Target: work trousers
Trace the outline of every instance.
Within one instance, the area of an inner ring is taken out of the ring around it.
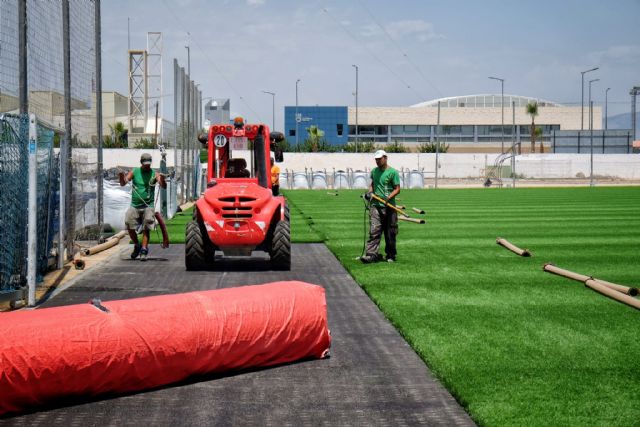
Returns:
[[[376,206],[372,205],[370,208],[370,235],[366,247],[366,255],[372,257],[378,257],[381,237],[384,232],[385,244],[385,251],[387,258],[395,258],[397,253],[396,248],[396,237],[398,233],[398,221],[396,211],[390,208]]]

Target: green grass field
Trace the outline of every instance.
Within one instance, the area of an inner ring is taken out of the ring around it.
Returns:
[[[640,312],[595,293],[579,283],[543,272],[542,265],[549,261],[561,267],[617,283],[640,285],[640,188],[626,188],[487,189],[420,191],[404,190],[400,196],[402,204],[426,209],[426,226],[400,222],[397,264],[362,265],[354,258],[361,254],[363,243],[363,204],[357,191],[341,191],[337,198],[322,191],[287,191],[292,217],[293,242],[324,241],[466,410],[480,425],[639,425],[640,406],[636,400],[640,387],[640,373],[636,365],[640,356]],[[520,258],[494,243],[498,235],[532,251],[533,258]]]
[[[167,232],[169,236],[170,244],[180,244],[185,242],[185,229],[188,222],[192,220],[193,212],[193,207],[185,211],[177,213],[171,220],[166,220]],[[150,233],[150,243],[154,244],[158,244],[162,243],[162,235],[158,226],[156,230]]]

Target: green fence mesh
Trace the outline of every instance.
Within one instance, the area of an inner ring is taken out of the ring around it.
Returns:
[[[24,284],[25,271],[26,239],[27,219],[26,210],[27,202],[28,156],[26,140],[24,136],[28,134],[28,117],[3,116],[0,120],[0,188],[3,194],[0,198],[0,292],[12,290]]]
[[[24,285],[26,281],[26,269],[28,186],[28,116],[2,115],[0,119],[0,190],[3,195],[0,199],[0,293],[14,290]],[[38,124],[37,169],[38,192],[37,197],[38,279],[40,280],[48,268],[51,251],[58,228],[59,169],[58,160],[53,150],[53,131]]]

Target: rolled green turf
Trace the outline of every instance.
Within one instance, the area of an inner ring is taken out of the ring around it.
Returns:
[[[330,197],[320,191],[286,191],[292,207],[292,238],[306,241],[312,233],[323,239],[334,253],[478,424],[494,426],[519,425],[637,425],[640,421],[640,406],[637,402],[640,380],[637,362],[640,352],[640,312],[593,292],[577,282],[542,272],[542,265],[548,261],[564,268],[620,284],[640,285],[640,187],[612,188],[551,188],[537,189],[403,190],[401,196],[403,205],[425,209],[427,222],[423,225],[400,222],[397,263],[361,264],[353,258],[361,254],[363,242],[363,204],[357,191],[340,191],[340,197]],[[533,253],[531,258],[521,258],[495,243],[498,235]]]

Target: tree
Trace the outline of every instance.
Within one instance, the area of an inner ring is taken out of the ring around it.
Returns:
[[[320,129],[315,125],[313,125],[306,129],[307,133],[308,133],[308,137],[304,144],[308,143],[310,146],[310,151],[316,152],[319,151],[323,143],[325,132]]]
[[[128,131],[127,130],[122,122],[117,122],[113,125],[108,125],[111,131],[114,135],[114,140],[113,144],[115,148],[127,148],[128,146],[127,135]]]
[[[535,130],[535,136],[536,138],[539,142],[538,147],[539,145],[539,151],[540,153],[544,153],[544,146],[542,137],[543,135],[543,129],[540,127],[536,127]]]
[[[532,120],[531,125],[530,133],[531,139],[531,153],[535,153],[535,141],[536,135],[535,118],[538,114],[538,106],[537,102],[529,102],[526,107],[526,113],[530,115]]]

